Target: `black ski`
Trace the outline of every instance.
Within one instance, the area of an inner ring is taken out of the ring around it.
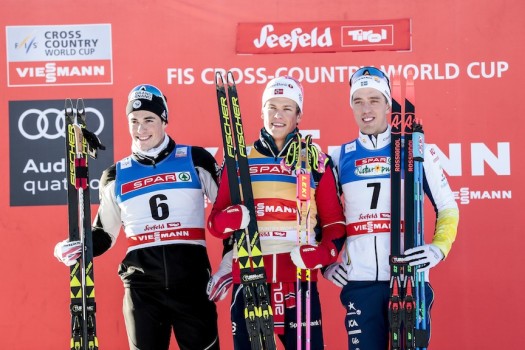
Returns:
[[[413,76],[409,75],[406,81],[406,86],[404,104],[404,118],[403,122],[404,126],[403,164],[404,182],[404,249],[414,248],[415,243],[415,230],[414,211],[415,207],[414,180],[414,161],[413,127],[415,120],[414,89]],[[415,292],[415,268],[407,264],[404,268],[403,308],[404,346],[404,350],[414,350],[415,346],[416,297]]]
[[[393,83],[391,125],[391,156],[390,165],[391,187],[391,234],[390,277],[390,295],[388,311],[390,334],[389,340],[390,346],[390,350],[400,350],[402,345],[402,320],[403,316],[402,283],[402,266],[399,262],[401,255],[401,199],[402,155],[402,132],[403,116],[401,110],[401,87],[399,74],[394,74]]]
[[[69,241],[81,241],[83,247],[81,256],[77,263],[70,267],[70,287],[71,337],[70,346],[71,350],[98,350],[98,339],[96,335],[96,326],[95,313],[96,313],[91,224],[88,161],[88,154],[95,159],[97,148],[105,149],[96,136],[86,129],[86,113],[83,100],[77,99],[76,110],[71,99],[66,99],[65,106],[66,154],[66,168],[67,178]]]
[[[243,129],[238,96],[236,85],[231,72],[226,73],[226,85],[222,73],[216,72],[216,89],[224,150],[225,164],[228,176],[232,204],[244,204],[250,211],[250,222],[246,230],[239,230],[234,233],[237,248],[243,294],[245,305],[245,318],[252,350],[272,350],[276,349],[274,334],[273,314],[266,282],[266,277],[255,211],[254,201]]]

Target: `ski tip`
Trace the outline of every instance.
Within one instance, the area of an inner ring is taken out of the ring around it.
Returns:
[[[395,86],[400,86],[401,84],[401,73],[396,71],[394,71],[392,79],[394,87]]]
[[[406,82],[407,86],[413,87],[414,83],[414,73],[416,73],[412,70],[408,70],[406,74]]]
[[[222,83],[224,82],[224,78],[222,72],[218,71],[215,72],[215,77],[216,83]]]
[[[70,108],[73,109],[73,103],[71,99],[72,98],[66,98],[65,101],[65,109],[66,109]]]
[[[65,104],[64,111],[65,117],[72,118],[74,113],[73,104],[72,100],[70,98],[66,98],[65,100]]]
[[[236,83],[234,77],[233,72],[229,71],[227,73],[227,79],[228,89],[231,91],[237,91],[236,87]]]
[[[233,72],[232,71],[228,71],[227,74],[227,78],[228,82],[230,82],[234,84],[235,84],[235,80],[233,74]]]
[[[84,101],[82,98],[78,98],[76,103],[76,107],[77,115],[81,117],[85,117],[85,108]]]

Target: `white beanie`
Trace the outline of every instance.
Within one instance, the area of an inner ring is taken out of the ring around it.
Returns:
[[[303,111],[303,90],[302,86],[299,81],[289,76],[283,76],[275,78],[268,82],[262,96],[262,106],[264,106],[268,100],[272,98],[279,97],[283,97],[288,98],[296,102],[301,112]]]
[[[383,94],[386,98],[390,106],[392,106],[392,102],[389,84],[385,79],[378,77],[374,75],[362,75],[353,82],[351,87],[350,94],[350,104],[352,107],[352,97],[355,92],[360,89],[365,88],[372,88],[377,90]]]

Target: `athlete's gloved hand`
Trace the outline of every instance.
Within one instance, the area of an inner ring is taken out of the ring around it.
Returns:
[[[59,261],[63,263],[67,266],[71,266],[75,264],[81,255],[82,245],[80,241],[75,241],[69,242],[67,239],[58,243],[57,243],[54,249],[54,255]]]
[[[406,250],[402,259],[403,262],[407,263],[411,266],[418,266],[418,271],[422,272],[426,271],[435,266],[444,258],[444,255],[438,247],[433,244],[427,244],[412,248]]]
[[[338,262],[340,263],[335,263],[328,266],[323,273],[323,277],[332,282],[337,286],[341,288],[345,286],[348,282],[347,272],[346,267],[347,265],[342,262]]]
[[[218,213],[215,217],[213,221],[213,228],[216,232],[227,233],[246,228],[249,225],[250,217],[249,211],[244,205],[240,204],[230,206]]]
[[[316,269],[330,264],[334,262],[337,257],[337,253],[334,244],[321,244],[317,246],[311,245],[304,245],[296,247],[292,250],[290,254],[292,260],[296,266],[302,269]]]
[[[233,250],[224,255],[220,264],[218,270],[215,274],[211,276],[207,286],[207,292],[209,300],[216,302],[222,300],[226,297],[228,290],[232,284],[232,266]]]

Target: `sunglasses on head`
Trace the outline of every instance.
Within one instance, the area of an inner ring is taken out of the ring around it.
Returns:
[[[390,82],[388,76],[381,70],[377,68],[373,67],[363,67],[359,69],[351,76],[350,82],[350,86],[352,86],[355,81],[359,78],[366,75],[375,76],[386,80],[390,88]]]

